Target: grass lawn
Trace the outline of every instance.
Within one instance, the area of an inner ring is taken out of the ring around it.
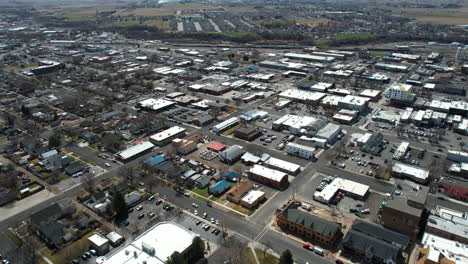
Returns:
[[[375,35],[374,34],[366,33],[344,33],[342,34],[337,34],[336,37],[337,40],[350,39],[354,39],[352,38],[359,39],[369,39],[375,37]]]
[[[326,46],[330,44],[330,40],[325,39],[321,39],[319,40],[315,40],[314,43],[315,45],[320,46]]]
[[[195,189],[194,192],[202,196],[207,198],[207,196],[208,198],[210,194],[208,192],[208,187],[207,187],[203,189]]]
[[[275,264],[279,263],[279,259],[272,255],[267,253],[265,255],[261,249],[255,249],[256,254],[260,264]],[[247,247],[242,250],[242,263],[249,264],[256,264],[256,262],[251,249]]]
[[[386,55],[382,53],[371,53],[370,56],[377,57],[383,57]]]

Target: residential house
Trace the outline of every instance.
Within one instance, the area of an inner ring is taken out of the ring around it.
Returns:
[[[63,244],[72,240],[73,236],[68,235],[72,232],[69,225],[66,221],[58,220],[51,220],[44,223],[39,226],[36,232],[38,236],[42,239],[49,248],[60,248]]]
[[[247,179],[242,181],[233,188],[227,192],[226,197],[227,200],[233,203],[238,204],[239,204],[242,198],[243,197],[253,188],[254,184],[253,182]]]
[[[231,183],[225,180],[222,180],[209,187],[209,193],[213,195],[218,196],[220,195],[230,188]]]

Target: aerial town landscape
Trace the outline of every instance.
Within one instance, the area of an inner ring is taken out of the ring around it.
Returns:
[[[468,3],[463,1],[349,0],[116,0],[112,1],[0,0],[0,263],[5,264],[291,264],[436,264],[468,264],[468,50]]]

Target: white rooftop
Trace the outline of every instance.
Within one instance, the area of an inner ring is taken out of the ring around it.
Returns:
[[[266,193],[261,191],[255,190],[250,190],[241,200],[248,203],[249,204],[251,204],[257,200],[265,194]]]
[[[185,251],[191,246],[193,239],[198,235],[173,222],[160,222],[138,237],[130,244],[106,258],[103,264],[139,264],[143,263],[152,264],[164,264],[170,255],[176,251],[183,253]],[[154,254],[150,253],[154,249]]]
[[[156,142],[163,141],[177,134],[185,131],[185,128],[183,128],[178,126],[174,126],[170,128],[151,136],[150,139],[156,141]]]
[[[267,165],[281,169],[291,172],[295,172],[300,169],[300,165],[296,164],[283,160],[272,157],[271,157],[264,163]]]
[[[116,154],[122,159],[124,159],[124,160],[136,155],[149,149],[154,147],[154,146],[151,142],[147,141],[144,141],[144,142],[134,145]]]
[[[265,167],[260,165],[255,164],[249,171],[250,173],[261,176],[262,177],[270,179],[274,181],[279,182],[286,176],[287,178],[287,174],[283,172]]]
[[[95,245],[99,247],[103,245],[108,242],[110,241],[99,233],[95,233],[95,234],[89,237],[88,240]]]
[[[423,247],[428,248],[432,251],[438,252],[442,254],[447,258],[453,261],[457,264],[463,264],[468,263],[468,245],[431,234],[426,232],[423,236],[422,241]],[[439,261],[436,259],[436,263]]]
[[[402,163],[397,163],[393,166],[392,170],[397,173],[403,174],[418,180],[425,181],[426,181],[429,176],[429,171],[428,171],[424,169],[412,166],[407,165]]]

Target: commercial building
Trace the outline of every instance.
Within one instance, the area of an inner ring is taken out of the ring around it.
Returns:
[[[393,158],[395,160],[402,160],[405,156],[409,149],[409,142],[404,142],[404,141],[400,143],[400,144],[394,153]]]
[[[221,143],[212,141],[213,142],[211,142],[207,145],[207,149],[210,150],[217,152],[220,152],[226,149],[226,145],[222,144]]]
[[[338,136],[342,133],[342,129],[340,125],[330,123],[326,125],[326,126],[319,130],[315,136],[315,137],[323,139],[325,139],[327,143],[328,144],[332,145],[338,140]]]
[[[306,54],[291,53],[288,53],[284,54],[284,56],[285,58],[303,61],[317,62],[326,63],[334,62],[335,60],[335,58],[327,56],[317,56]]]
[[[336,196],[339,191],[355,199],[361,200],[365,200],[369,193],[369,186],[345,179],[341,178],[335,178],[332,182],[325,187],[322,191],[316,191],[313,196],[313,199],[326,204],[330,203],[335,196]]]
[[[420,250],[419,259],[416,264],[432,264],[436,263],[447,264],[453,264],[468,263],[468,244],[461,243],[432,234],[424,233],[421,243],[423,248]]]
[[[254,126],[244,126],[235,130],[234,135],[236,137],[247,141],[251,141],[255,139],[261,135],[262,133],[260,129],[258,127]]]
[[[171,143],[175,148],[177,152],[183,155],[185,155],[197,149],[197,145],[198,145],[196,141],[188,140],[186,139],[174,138]]]
[[[313,215],[307,212],[300,210],[292,203],[282,211],[276,215],[276,219],[277,223],[280,228],[311,242],[331,249],[335,247],[337,243],[342,236],[340,224],[321,218],[317,215]]]
[[[252,168],[249,169],[248,173],[250,178],[259,182],[273,187],[279,189],[284,189],[288,184],[288,176],[286,173],[268,168],[261,165],[255,164],[254,164]]]
[[[254,109],[249,111],[248,111],[241,115],[240,118],[245,120],[249,122],[251,121],[255,121],[255,120],[267,118],[269,116],[268,112],[256,109]]]
[[[408,236],[412,239],[416,239],[422,225],[422,218],[423,208],[419,207],[414,207],[412,203],[406,198],[399,196],[394,196],[390,199],[388,199],[382,203],[381,210],[381,224],[388,228],[404,234]]]
[[[378,101],[380,98],[381,92],[380,90],[376,90],[366,89],[362,91],[361,91],[359,95],[363,97],[371,98],[369,99],[372,101]]]
[[[291,155],[297,156],[306,159],[311,160],[315,160],[315,148],[314,148],[307,146],[298,144],[291,142],[289,142],[286,146],[286,152]]]
[[[376,63],[375,66],[376,69],[380,69],[389,71],[398,72],[408,72],[409,68],[408,66],[392,64],[382,63]]]
[[[119,159],[123,161],[128,161],[146,153],[150,151],[154,148],[155,145],[148,141],[144,141],[142,142],[137,144],[129,147],[128,148],[117,153],[116,156]]]
[[[240,159],[240,158],[244,153],[243,149],[241,146],[237,145],[233,145],[228,148],[218,153],[221,160],[222,161],[226,163],[231,164],[235,163],[236,161]]]
[[[183,137],[185,134],[186,129],[178,126],[174,126],[170,128],[151,136],[150,136],[149,140],[154,144],[161,147],[166,145],[170,143],[173,139]]]
[[[410,93],[412,92],[412,85],[406,84],[397,83],[397,84],[392,85],[389,89],[386,95],[386,97],[387,97],[393,100],[402,101],[410,101],[414,100],[414,94]]]
[[[433,215],[430,215],[427,221],[425,232],[439,236],[453,241],[457,241],[468,245],[468,222],[466,218],[456,217],[441,217]]]
[[[156,99],[151,98],[141,101],[137,104],[137,108],[143,109],[144,110],[157,112],[161,112],[168,109],[172,107],[177,104],[175,102],[163,99]]]
[[[89,244],[90,242],[90,248],[96,250],[97,254],[100,256],[102,256],[108,253],[109,251],[109,240],[105,237],[98,233],[95,233],[95,234],[91,236],[88,239]]]
[[[253,209],[259,205],[265,198],[265,192],[256,190],[251,190],[240,200],[241,205],[249,209]]]
[[[395,163],[392,168],[392,175],[398,177],[402,178],[406,178],[422,184],[427,183],[429,176],[429,171],[418,167],[408,165],[401,163]]]
[[[296,89],[289,89],[284,91],[279,94],[279,97],[302,103],[307,103],[311,104],[321,102],[319,101],[327,95],[326,93],[307,91]]]
[[[212,131],[217,134],[219,134],[226,130],[235,126],[238,124],[239,124],[240,119],[236,117],[232,117],[216,125],[212,128]]]
[[[185,258],[189,259],[193,256],[192,249],[192,241],[197,235],[189,230],[186,229],[180,225],[173,222],[159,222],[139,236],[131,243],[114,252],[110,256],[100,257],[102,264],[139,264],[143,263],[152,264],[164,264],[171,255],[176,251],[183,255]]]
[[[409,238],[406,236],[385,228],[380,225],[368,222],[360,219],[356,219],[353,224],[352,228],[348,232],[342,241],[341,246],[344,252],[351,255],[365,263],[386,264],[392,263],[396,264],[405,262],[402,256],[402,252],[405,251],[409,244]]]
[[[448,150],[447,155],[447,159],[453,161],[463,163],[468,163],[468,153],[460,151],[452,150]]]
[[[273,130],[280,131],[287,129],[291,133],[295,135],[303,134],[307,134],[314,135],[327,124],[324,120],[313,117],[307,116],[300,116],[289,114],[284,116],[273,122],[272,127]]]
[[[270,157],[262,164],[267,167],[278,170],[282,171],[291,175],[297,175],[301,170],[301,169],[300,165],[283,160],[277,158],[271,157]]]
[[[347,95],[339,101],[338,107],[350,110],[356,110],[361,112],[365,111],[368,107],[368,106],[370,99],[366,97],[357,96],[351,95]]]

